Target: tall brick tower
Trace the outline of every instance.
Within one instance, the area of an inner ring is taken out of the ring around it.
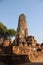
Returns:
[[[28,38],[28,30],[27,26],[26,17],[24,14],[21,14],[19,17],[17,30],[16,37],[16,41],[18,42],[15,42],[19,45],[21,43],[27,41],[25,40],[27,36]]]

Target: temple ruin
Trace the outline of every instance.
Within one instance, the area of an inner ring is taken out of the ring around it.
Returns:
[[[13,48],[13,53],[15,53],[19,55],[21,54],[24,55],[22,54],[27,54],[31,62],[43,62],[43,58],[42,60],[43,54],[43,48],[42,50],[43,46],[43,43],[41,47],[40,43],[39,45],[36,39],[35,40],[34,36],[29,36],[28,33],[28,28],[26,18],[27,17],[23,14],[22,13],[19,17],[17,30],[15,38],[15,40]]]
[[[0,46],[0,60],[2,62],[4,61],[4,62],[9,64],[9,61],[11,65],[12,65],[13,62],[13,65],[16,65],[17,64],[27,63],[27,62],[43,62],[43,43],[42,44],[38,44],[37,40],[35,38],[34,36],[31,36],[28,34],[28,26],[27,26],[26,16],[24,14],[22,14],[19,16],[19,19],[18,19],[18,27],[17,27],[17,32],[16,32],[15,39],[14,39],[13,43],[11,43],[11,40],[8,39],[7,37],[3,42],[2,46]],[[7,61],[8,58],[8,61]],[[1,40],[3,40],[1,39]],[[1,41],[0,41],[1,42]],[[10,42],[10,43],[9,42]]]
[[[16,39],[15,43],[18,47],[20,44],[26,45],[24,44],[29,44],[27,45],[32,44],[36,43],[36,41],[34,37],[35,36],[29,36],[28,33],[28,28],[26,18],[27,17],[23,14],[22,13],[19,17],[17,30],[16,35]]]

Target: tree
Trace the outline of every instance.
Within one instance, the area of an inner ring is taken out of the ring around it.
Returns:
[[[7,27],[6,26],[1,23],[3,22],[0,22],[0,35],[4,35],[6,32],[7,31]]]
[[[10,29],[9,28],[8,33],[10,36],[15,36],[16,32],[14,29]]]
[[[15,36],[16,32],[14,29],[8,29],[1,21],[0,24],[0,36]]]

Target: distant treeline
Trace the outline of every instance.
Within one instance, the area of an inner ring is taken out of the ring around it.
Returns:
[[[16,32],[15,29],[8,29],[1,21],[0,24],[0,36],[15,36]]]

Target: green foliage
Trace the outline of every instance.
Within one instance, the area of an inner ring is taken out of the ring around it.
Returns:
[[[7,27],[0,22],[0,29],[2,29],[5,33],[7,29]]]
[[[14,29],[7,29],[7,28],[1,21],[0,24],[0,35],[4,36],[2,35],[6,36],[8,35],[11,36],[15,36],[16,32]]]
[[[7,32],[10,36],[15,36],[16,32],[14,29],[8,29]]]
[[[0,35],[4,35],[6,32],[7,31],[7,27],[6,26],[1,23],[3,22],[0,22]]]

